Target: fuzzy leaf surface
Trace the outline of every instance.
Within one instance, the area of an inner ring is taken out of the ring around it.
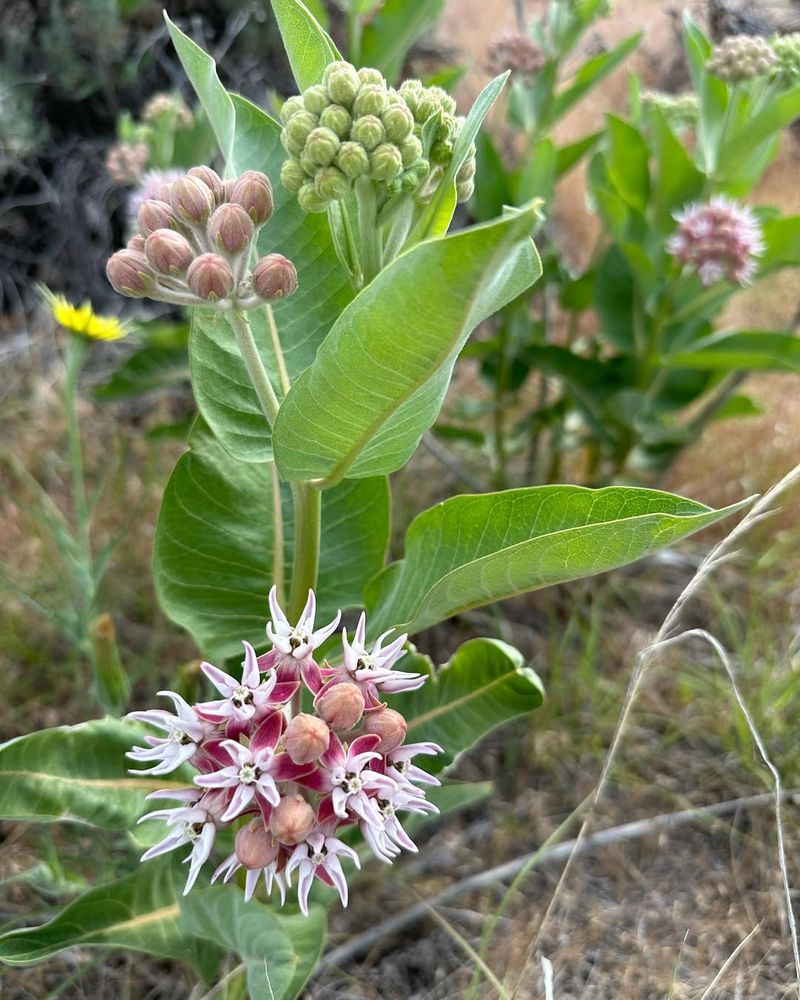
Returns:
[[[324,69],[331,62],[342,59],[331,39],[311,12],[301,0],[271,0],[272,5],[298,89],[302,92],[309,87],[321,82]]]

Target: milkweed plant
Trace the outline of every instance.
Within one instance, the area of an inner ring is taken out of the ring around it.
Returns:
[[[295,998],[313,972],[324,945],[326,913],[363,890],[369,858],[388,864],[425,847],[431,822],[486,795],[486,787],[457,781],[450,775],[457,758],[492,729],[541,705],[542,683],[517,649],[490,637],[469,639],[439,666],[410,641],[427,628],[478,606],[625,565],[731,515],[739,506],[720,509],[647,487],[550,485],[446,497],[405,524],[392,524],[390,475],[405,465],[438,415],[458,357],[476,327],[527,293],[542,275],[532,234],[541,220],[536,199],[473,226],[449,233],[456,205],[473,194],[480,129],[508,74],[494,78],[464,114],[445,90],[347,62],[300,0],[272,0],[299,94],[286,100],[277,118],[220,85],[212,59],[168,20],[172,42],[218,140],[220,170],[202,163],[166,180],[138,206],[135,234],[108,262],[108,279],[120,294],[182,306],[191,316],[189,359],[198,416],[164,493],[154,541],[154,580],[161,606],[201,649],[205,692],[192,704],[174,691],[150,692],[147,709],[22,736],[0,748],[1,817],[39,823],[74,821],[125,834],[128,860],[124,877],[91,888],[43,925],[0,935],[0,959],[23,965],[77,944],[130,948],[190,963],[204,981],[215,983],[233,952],[251,997]],[[722,266],[744,277],[759,246],[751,219],[737,215],[741,239],[726,231],[723,258],[711,266],[709,225],[734,209],[717,202],[710,216],[689,208],[671,252],[707,280]],[[390,532],[404,539],[402,557],[386,561]],[[535,74],[539,63],[523,47],[524,73]]]

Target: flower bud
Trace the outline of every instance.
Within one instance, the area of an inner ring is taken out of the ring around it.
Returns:
[[[323,77],[323,84],[326,88],[331,101],[349,108],[356,96],[360,85],[359,75],[352,65],[343,61],[338,61],[326,65]]]
[[[377,84],[368,84],[361,87],[358,94],[353,103],[353,117],[368,115],[380,116],[387,107],[388,103],[388,95],[385,85]]]
[[[207,232],[210,241],[218,247],[231,255],[238,255],[249,246],[254,234],[254,226],[250,216],[240,204],[234,203],[224,203],[215,210],[208,223]]]
[[[328,725],[321,719],[309,714],[302,713],[295,716],[289,723],[284,735],[284,742],[285,748],[294,763],[300,765],[316,761],[328,748],[330,737],[330,731]]]
[[[423,150],[422,144],[419,138],[412,134],[403,141],[399,145],[403,166],[407,168],[416,164],[422,156]]]
[[[299,158],[304,148],[304,142],[299,142],[293,139],[288,133],[285,128],[280,135],[280,142],[287,153],[292,157]]]
[[[365,733],[379,736],[381,741],[376,749],[382,753],[387,753],[395,749],[402,744],[406,736],[408,725],[404,717],[398,712],[389,708],[382,708],[366,713],[364,729]]]
[[[316,175],[314,181],[316,191],[321,197],[331,200],[339,200],[347,196],[351,184],[346,176],[335,165],[321,169]]]
[[[270,830],[278,841],[283,844],[294,845],[304,840],[311,830],[314,824],[315,818],[313,809],[305,800],[298,796],[285,796],[273,810],[270,817]]]
[[[453,147],[452,143],[449,141],[438,140],[432,144],[429,155],[430,162],[444,166],[448,165],[452,157]]]
[[[347,178],[354,179],[367,173],[370,166],[368,153],[362,145],[356,142],[345,142],[341,146],[336,158],[335,164]]]
[[[285,126],[295,114],[306,109],[301,96],[295,95],[287,99],[281,107],[279,115],[281,121]]]
[[[310,133],[305,145],[305,153],[312,162],[320,166],[326,166],[332,163],[341,145],[339,137],[332,130],[319,126]]]
[[[365,703],[364,696],[359,686],[348,681],[342,681],[323,691],[314,702],[320,716],[333,727],[337,729],[350,729],[358,723],[364,713]]]
[[[378,146],[370,155],[370,163],[371,175],[374,179],[383,181],[390,180],[400,175],[403,169],[402,158],[399,148],[390,143],[385,143]]]
[[[179,219],[184,219],[192,223],[201,224],[205,223],[214,206],[214,199],[211,191],[205,183],[196,177],[185,175],[173,184],[170,196],[170,203],[173,210]]]
[[[271,835],[265,827],[262,818],[257,818],[237,832],[235,839],[235,852],[238,859],[246,869],[262,868],[270,864],[278,854],[278,846]]]
[[[140,253],[144,253],[145,247],[145,239],[141,234],[136,234],[128,240],[126,245],[128,249],[130,249]]]
[[[230,266],[225,259],[215,253],[206,253],[197,257],[188,268],[187,279],[189,286],[196,295],[203,300],[213,302],[226,298],[233,289],[234,277]]]
[[[413,115],[416,116],[418,105],[424,94],[425,89],[421,81],[414,79],[410,79],[403,82],[399,89],[399,93],[405,103]]]
[[[146,237],[158,229],[170,228],[177,222],[170,206],[166,202],[155,199],[148,199],[142,203],[137,212],[137,226],[142,236]]]
[[[295,114],[286,125],[285,132],[292,142],[297,144],[302,148],[311,133],[318,125],[318,117],[306,111],[302,111]]]
[[[416,121],[420,123],[424,123],[441,109],[438,102],[426,91],[422,96],[418,102],[415,114]]]
[[[455,99],[444,89],[437,86],[427,88],[427,96],[435,101],[442,110],[444,114],[451,115],[455,114],[457,107]]]
[[[296,269],[292,262],[282,255],[277,253],[273,253],[265,256],[258,261],[253,269],[252,276],[253,288],[259,297],[268,301],[288,296],[296,290],[298,283]]]
[[[319,213],[326,212],[329,204],[328,200],[321,197],[317,192],[313,182],[306,182],[300,189],[297,194],[299,204],[303,211],[314,213]]]
[[[302,99],[305,110],[319,116],[331,102],[326,88],[322,85],[313,85],[303,92]]]
[[[352,141],[359,143],[368,151],[372,151],[385,140],[385,131],[382,123],[378,117],[368,115],[355,120],[351,132]]]
[[[188,176],[194,177],[201,181],[208,187],[217,203],[223,201],[223,182],[219,175],[212,168],[202,165],[190,168],[187,172]]]
[[[293,193],[297,193],[303,184],[308,180],[308,176],[302,168],[299,162],[295,159],[289,159],[282,164],[280,177],[283,185],[286,189]]]
[[[255,171],[246,171],[236,180],[229,198],[230,202],[241,206],[257,228],[262,225],[271,217],[273,210],[273,199],[271,182],[265,174]]]
[[[154,288],[156,277],[144,254],[133,250],[125,249],[117,252],[110,258],[106,266],[106,273],[109,280],[115,290],[129,297],[142,297],[148,294]]]
[[[423,182],[430,168],[429,162],[424,159],[420,159],[408,170],[402,175],[402,188],[406,191],[413,191]]]
[[[456,183],[457,203],[465,203],[471,198],[474,191],[474,180],[472,178]]]
[[[146,238],[144,255],[155,270],[167,275],[175,276],[185,273],[194,257],[194,253],[191,246],[184,236],[170,229],[159,229]]]
[[[412,132],[414,125],[414,118],[407,106],[401,102],[397,101],[388,106],[382,113],[381,117],[387,139],[394,142],[399,143],[406,139]]]
[[[349,135],[352,124],[352,117],[349,111],[341,105],[335,104],[331,104],[323,110],[320,116],[320,125],[332,131],[341,139],[346,139]]]
[[[386,87],[386,82],[380,71],[374,68],[368,67],[363,67],[358,70],[358,78],[362,86],[367,85],[378,85]]]

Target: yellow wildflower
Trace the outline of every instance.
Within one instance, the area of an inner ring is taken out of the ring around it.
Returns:
[[[46,298],[53,318],[62,327],[74,333],[94,340],[111,341],[124,337],[128,331],[120,320],[115,317],[98,315],[87,300],[79,306],[74,306],[64,296],[47,293]]]

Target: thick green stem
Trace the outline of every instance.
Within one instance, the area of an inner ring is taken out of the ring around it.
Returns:
[[[360,261],[364,284],[369,284],[381,270],[383,265],[383,250],[381,232],[377,219],[377,197],[373,182],[365,178],[359,178],[356,182],[355,189],[358,206],[358,221],[360,244]]]
[[[321,492],[306,483],[297,483],[292,486],[295,520],[295,539],[293,568],[288,613],[289,620],[293,622],[298,620],[306,603],[309,589],[315,588],[317,580],[320,546],[321,504]]]
[[[276,588],[278,603],[283,606],[285,599],[285,563],[283,517],[280,478],[275,462],[271,463],[271,470],[273,501],[273,582]]]
[[[237,309],[233,309],[227,314],[234,332],[240,353],[264,413],[271,427],[274,423],[280,404],[262,361],[246,314]]]

